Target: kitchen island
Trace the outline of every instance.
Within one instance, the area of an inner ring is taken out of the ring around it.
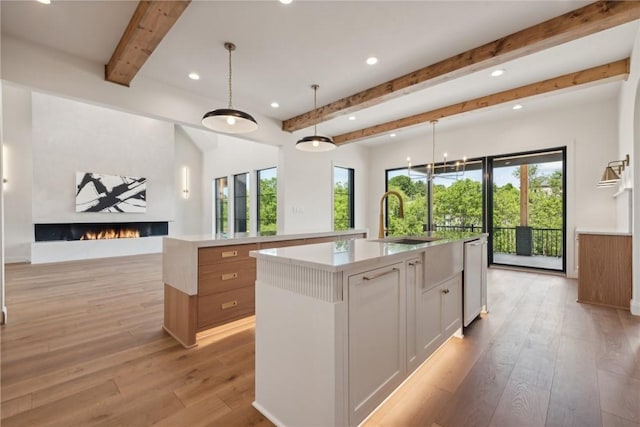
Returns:
[[[249,255],[249,251],[260,249],[338,241],[356,238],[366,237],[366,230],[348,230],[344,231],[295,234],[256,235],[247,233],[239,233],[228,235],[198,235],[163,238],[164,323],[163,328],[184,346],[188,348],[195,346],[197,333],[228,322],[249,316],[254,314],[254,290],[256,263]]]
[[[278,426],[337,426],[358,425],[438,348],[454,335],[462,336],[463,312],[463,272],[465,245],[485,241],[486,236],[478,233],[454,234],[449,233],[407,238],[372,240],[361,239],[306,246],[251,251],[257,261],[256,300],[256,381],[254,407]],[[486,305],[486,289],[475,293],[485,301],[477,301]],[[476,268],[480,274],[486,274],[486,268]],[[475,282],[486,284],[486,279]]]

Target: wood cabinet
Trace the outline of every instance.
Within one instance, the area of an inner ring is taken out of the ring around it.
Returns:
[[[196,345],[196,333],[255,314],[255,296],[256,260],[248,254],[253,250],[302,245],[365,237],[365,233],[355,232],[351,234],[340,234],[317,237],[309,237],[269,240],[252,243],[190,248],[185,246],[190,242],[177,241],[177,246],[168,254],[166,247],[163,252],[165,257],[173,256],[172,271],[167,270],[167,263],[164,259],[163,274],[165,281],[165,308],[164,329],[180,342],[184,346],[188,348]],[[193,277],[189,283],[195,283],[195,291],[187,292],[172,285],[173,280],[167,278],[182,278]],[[175,262],[175,258],[181,258],[182,263]],[[190,250],[192,255],[184,255]],[[176,238],[171,241],[176,244]],[[191,275],[186,271],[192,271]]]
[[[247,244],[230,246],[202,248],[198,252],[198,291],[197,314],[197,330],[200,331],[251,315],[255,312],[254,284],[255,280],[256,264],[255,260],[249,256],[249,251],[258,249],[258,244]]]
[[[579,252],[579,272],[578,301],[626,309],[630,309],[630,301],[632,297],[632,237],[628,235],[598,234],[580,233],[578,238]]]

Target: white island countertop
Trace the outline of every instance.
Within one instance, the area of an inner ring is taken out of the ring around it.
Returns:
[[[372,266],[403,258],[411,252],[418,252],[423,251],[428,247],[446,244],[456,241],[469,241],[477,239],[486,234],[475,232],[433,232],[418,236],[391,237],[386,239],[360,239],[340,241],[301,246],[256,250],[249,253],[256,258],[320,269],[331,272],[343,271],[348,268],[364,266]],[[410,244],[393,242],[404,238],[409,239],[425,239],[425,241]]]

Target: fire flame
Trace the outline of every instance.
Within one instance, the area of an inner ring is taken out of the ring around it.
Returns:
[[[90,240],[107,239],[130,238],[136,238],[141,236],[138,230],[125,229],[119,230],[109,229],[105,229],[107,230],[102,230],[96,233],[92,232],[86,232],[84,236],[82,236],[80,240]]]

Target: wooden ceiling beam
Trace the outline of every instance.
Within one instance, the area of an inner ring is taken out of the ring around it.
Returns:
[[[630,71],[630,58],[625,59],[546,80],[455,104],[381,124],[339,135],[333,137],[334,142],[338,145],[342,145],[396,130],[447,117],[529,97],[598,81],[613,79],[623,79],[627,77]]]
[[[640,1],[598,1],[596,2],[465,52],[341,99],[284,121],[281,128],[285,131],[292,132],[346,114],[350,113],[450,80],[549,48],[632,21],[640,19]]]
[[[105,80],[125,86],[129,85],[140,69],[192,0],[164,1],[151,1],[141,0],[138,5],[129,23],[109,61],[105,66]]]

